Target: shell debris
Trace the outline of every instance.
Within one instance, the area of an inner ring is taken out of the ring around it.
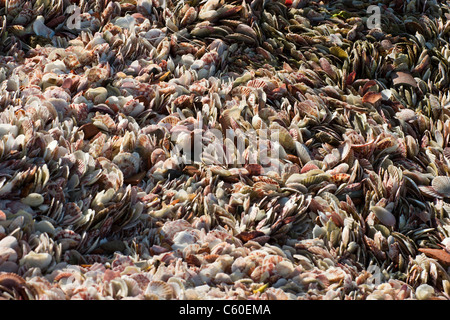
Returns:
[[[305,299],[371,300],[376,299],[450,299],[449,249],[450,227],[450,46],[450,9],[448,1],[281,1],[181,0],[80,1],[75,14],[67,14],[72,1],[52,0],[40,1],[0,0],[0,299]],[[381,9],[380,25],[371,27],[370,5]]]

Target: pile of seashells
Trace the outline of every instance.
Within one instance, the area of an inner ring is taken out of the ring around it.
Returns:
[[[0,0],[0,299],[348,299],[450,299],[450,7],[446,1],[430,0],[339,1],[211,0]],[[253,137],[267,144],[278,155],[261,164],[260,150],[254,148]],[[380,28],[367,27],[371,4],[379,9]],[[203,153],[185,152],[195,141]],[[276,133],[276,141],[268,140],[267,133]],[[233,148],[237,139],[243,143],[243,148]],[[222,157],[227,150],[232,158]]]

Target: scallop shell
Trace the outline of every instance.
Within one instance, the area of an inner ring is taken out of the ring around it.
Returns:
[[[297,141],[295,141],[295,148],[298,156],[303,164],[305,164],[312,160],[311,159],[311,158],[309,149],[303,144]]]
[[[272,123],[270,127],[271,133],[270,137],[272,141],[276,141],[278,140],[281,145],[282,146],[287,150],[294,150],[296,146],[294,139],[292,137],[287,129],[275,123]]]
[[[173,298],[174,293],[173,290],[172,286],[171,286],[165,282],[158,280],[152,280],[148,285],[145,291],[145,295],[154,295],[160,299],[168,300]]]
[[[11,289],[16,288],[22,288],[20,287],[26,286],[26,282],[22,277],[17,274],[13,273],[4,273],[0,274],[0,286]]]
[[[170,124],[171,126],[175,126],[181,120],[178,117],[174,116],[167,116],[160,120],[158,124],[165,124],[163,123]]]
[[[437,176],[432,180],[431,185],[435,191],[444,196],[445,197],[450,197],[450,177],[446,176]]]
[[[154,165],[160,161],[165,161],[166,159],[166,153],[163,149],[159,148],[158,148],[154,150],[151,155],[151,161],[152,165]]]
[[[124,177],[127,178],[137,173],[139,169],[140,163],[140,157],[138,153],[136,152],[131,153],[125,152],[124,152],[117,154],[113,159],[113,163],[117,165],[123,173]]]

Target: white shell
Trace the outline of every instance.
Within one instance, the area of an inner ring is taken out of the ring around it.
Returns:
[[[41,205],[44,201],[44,199],[42,195],[37,193],[30,193],[26,198],[22,199],[22,202],[32,207],[36,207]]]
[[[48,267],[52,261],[52,256],[48,253],[36,253],[32,251],[25,256],[20,260],[20,265],[25,265],[29,267],[36,267],[42,269],[44,269]]]
[[[450,177],[444,176],[437,176],[432,180],[431,185],[434,189],[434,190],[443,195],[446,197],[449,197],[450,195]]]
[[[415,293],[418,300],[428,300],[434,296],[435,292],[434,288],[427,284],[422,284],[417,288]]]

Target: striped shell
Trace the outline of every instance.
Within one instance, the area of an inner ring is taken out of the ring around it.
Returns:
[[[173,126],[177,124],[180,120],[178,117],[174,116],[167,116],[160,120],[158,124],[165,124],[163,123],[169,124]]]
[[[149,283],[145,292],[145,295],[148,296],[166,300],[172,299],[174,294],[172,286],[171,287],[168,283],[158,280],[154,280]]]
[[[140,163],[140,158],[139,154],[135,152],[133,153],[124,152],[116,155],[113,159],[113,163],[115,163],[120,169],[123,173],[125,178],[127,178],[131,176],[136,173],[139,169]]]
[[[431,185],[435,191],[444,196],[445,197],[450,197],[450,177],[444,176],[437,176],[432,180]]]
[[[331,54],[332,54],[342,59],[344,59],[348,58],[348,53],[347,55],[346,51],[339,47],[335,46],[329,49]]]

